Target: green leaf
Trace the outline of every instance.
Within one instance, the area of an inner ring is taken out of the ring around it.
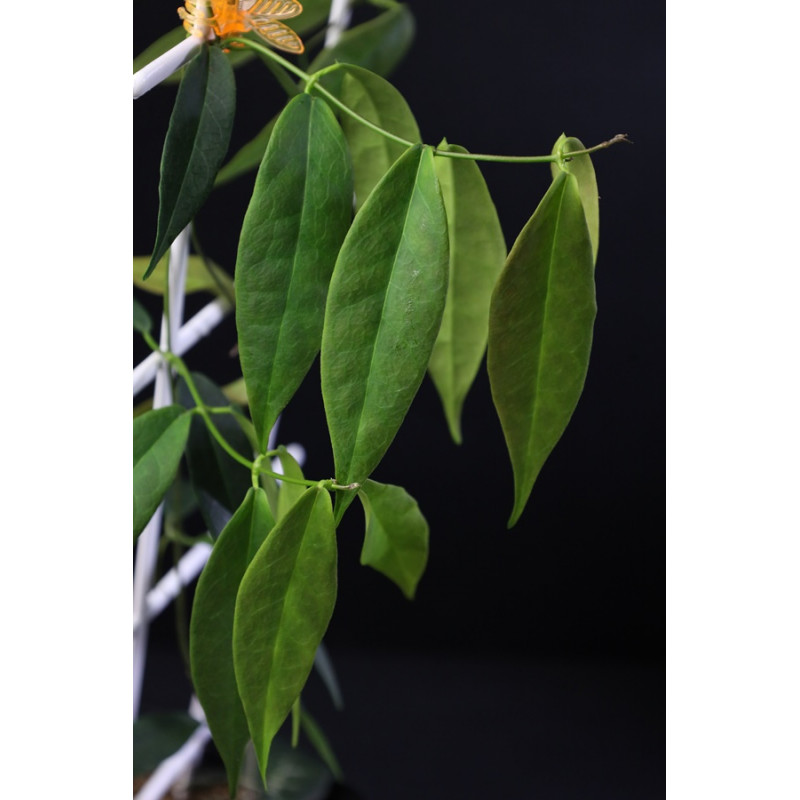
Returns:
[[[580,397],[588,367],[596,307],[591,244],[576,177],[561,171],[513,246],[492,297],[488,351],[488,368],[493,400],[501,422],[514,473],[515,497],[509,528],[519,519],[543,464],[565,430]]]
[[[133,419],[133,529],[134,539],[140,534],[153,515],[167,490],[174,481],[189,432],[191,413],[176,404],[150,411]]]
[[[306,487],[296,484],[283,481],[280,485],[278,496],[277,515],[278,520],[282,519],[306,491]],[[278,455],[284,475],[289,478],[304,479],[301,467],[285,446],[278,446]]]
[[[363,483],[382,458],[396,434],[423,379],[440,323],[447,289],[448,256],[447,223],[430,147],[414,146],[401,157],[379,183],[357,215],[343,245],[332,277],[324,324],[321,354],[321,384],[335,462],[336,479],[340,484]],[[337,502],[337,513],[355,496],[350,493]]]
[[[390,83],[374,73],[353,65],[343,65],[340,69],[327,76],[329,80],[324,82],[346,106],[369,121],[396,135],[413,142],[419,142],[421,138],[415,118],[404,98]],[[338,115],[352,158],[357,208],[362,205],[377,183],[407,148],[373,131],[340,110]]]
[[[192,421],[186,451],[186,458],[190,479],[205,523],[213,536],[218,536],[227,523],[233,511],[239,506],[252,484],[251,473],[226,453],[209,431],[205,421],[196,415]],[[215,414],[213,420],[216,427],[229,444],[245,458],[252,458],[252,449],[248,440],[234,416],[229,414]],[[212,407],[224,407],[229,405],[229,401],[219,387],[205,376],[197,373],[192,373],[192,378],[200,396],[205,404]],[[180,380],[178,386],[178,400],[185,408],[193,408],[195,403],[184,381]]]
[[[313,487],[307,491],[275,528],[257,553],[242,579],[236,603],[233,634],[234,663],[237,683],[262,775],[266,773],[271,742],[289,713],[305,684],[313,665],[315,652],[328,626],[335,605],[337,579],[336,570],[337,554],[335,528],[329,495],[324,489]]]
[[[449,237],[450,275],[447,298],[441,326],[429,364],[429,371],[441,399],[451,435],[456,443],[462,443],[461,417],[464,401],[477,374],[487,346],[491,294],[506,257],[505,240],[496,211],[480,169],[474,161],[437,157],[435,163],[447,215]],[[465,153],[464,148],[443,142],[438,148]]]
[[[220,186],[256,168],[261,164],[278,117],[277,115],[251,140],[240,148],[232,158],[220,169],[215,181],[215,186]]]
[[[231,299],[234,295],[233,286],[233,281],[226,271],[213,262],[206,264],[201,256],[189,256],[186,277],[185,293],[190,294],[200,292],[206,292]],[[141,277],[151,260],[149,256],[133,256],[133,282],[135,287],[157,295],[163,295],[165,291],[169,256],[165,253],[152,272],[149,279],[144,281]]]
[[[152,327],[152,321],[150,316],[141,303],[134,298],[133,301],[133,329],[141,333],[151,332]]]
[[[591,159],[587,153],[572,158],[561,166],[551,162],[551,171],[554,181],[561,169],[573,175],[577,180],[581,199],[592,244],[593,260],[596,264],[599,241],[599,202],[597,182]],[[566,137],[563,133],[554,145],[553,154],[566,154],[571,152],[586,149],[581,141],[573,137]]]
[[[190,657],[192,678],[196,694],[204,710],[209,727],[226,769],[232,798],[235,792],[245,746],[250,737],[244,710],[238,692],[233,659],[233,630],[236,599],[243,576],[254,555],[265,540],[274,523],[263,490],[251,488],[217,541],[197,583],[190,625]]]
[[[403,4],[399,4],[373,19],[344,31],[340,40],[333,48],[323,50],[312,62],[308,70],[312,74],[336,62],[354,64],[384,76],[390,75],[409,50],[414,36],[415,28],[414,18],[408,6]]]
[[[271,427],[301,383],[319,350],[325,301],[334,263],[352,216],[352,177],[346,143],[332,112],[325,102],[303,93],[289,102],[277,123],[259,172],[241,232],[235,275],[237,325],[241,363],[249,398],[249,405],[261,452],[265,452]]]
[[[154,771],[162,761],[175,753],[188,739],[197,728],[199,723],[185,712],[171,712],[142,715],[133,722],[133,776],[145,775]]]
[[[421,512],[417,503],[402,487],[382,484],[367,479],[358,494],[364,509],[366,525],[365,538],[361,554],[361,564],[371,566],[394,582],[409,599],[413,599],[417,585],[427,565],[429,532],[428,524]]]
[[[218,47],[203,46],[188,65],[179,88],[164,145],[161,166],[157,235],[150,263],[144,277],[148,277],[174,240],[200,209],[211,191],[216,174],[228,148],[235,110],[235,83],[233,71],[226,57]]]

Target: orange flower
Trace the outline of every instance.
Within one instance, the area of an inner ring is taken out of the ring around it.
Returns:
[[[222,38],[240,35],[252,30],[273,47],[298,55],[304,51],[303,43],[297,34],[279,20],[292,18],[302,13],[302,5],[296,0],[186,0],[184,8],[178,8],[178,14],[188,32],[193,33],[199,28],[206,36],[210,30],[216,37]]]

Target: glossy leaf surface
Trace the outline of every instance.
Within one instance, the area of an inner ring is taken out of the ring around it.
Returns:
[[[414,116],[402,95],[388,82],[375,73],[354,65],[344,65],[328,77],[333,91],[342,102],[359,115],[389,132],[413,142],[420,142],[420,133]],[[407,148],[371,130],[345,113],[339,110],[338,115],[352,158],[357,209],[361,206],[382,177]]]
[[[226,271],[211,261],[207,266],[201,257],[193,255],[188,257],[185,288],[185,295],[200,292],[206,292],[219,296],[233,298],[233,281]],[[133,282],[134,286],[152,294],[161,295],[165,293],[168,265],[168,255],[165,255],[158,263],[147,280],[143,280],[142,276],[150,261],[150,256],[133,256]]]
[[[233,511],[239,507],[252,484],[250,472],[226,453],[210,433],[204,420],[196,415],[192,421],[186,451],[186,458],[190,479],[203,518],[212,536],[218,536],[227,523]],[[231,446],[245,458],[252,459],[252,447],[236,419],[231,414],[214,414],[213,419],[214,425]],[[204,403],[212,407],[224,407],[230,404],[221,389],[204,375],[192,373],[193,381]],[[178,386],[178,396],[181,404],[188,408],[194,407],[195,403],[185,384],[181,379]]]
[[[331,282],[322,340],[321,365],[322,391],[335,462],[336,480],[342,484],[364,481],[380,461],[397,432],[423,379],[440,323],[447,289],[448,255],[446,217],[434,169],[431,148],[417,146],[409,149],[382,179],[356,217],[341,250]]]
[[[478,371],[487,346],[490,301],[493,289],[506,257],[506,244],[495,207],[478,165],[473,161],[436,157],[435,164],[446,209],[449,239],[450,267],[447,299],[441,325],[429,365],[429,372],[441,399],[451,435],[456,443],[462,443],[461,414],[465,399]],[[443,142],[440,148],[464,153],[464,148]]]
[[[402,487],[382,484],[367,479],[359,492],[359,497],[364,507],[366,526],[365,537],[361,555],[361,564],[373,567],[391,580],[401,589],[408,599],[413,599],[417,585],[427,565],[429,533],[428,525],[416,502]]]
[[[597,182],[591,158],[587,153],[575,157],[564,163],[562,168],[557,164],[551,164],[551,171],[554,181],[562,169],[576,178],[592,245],[594,263],[596,262],[599,243],[599,200]],[[581,141],[573,137],[566,137],[563,133],[554,146],[552,153],[567,153],[585,149]]]
[[[308,490],[274,529],[251,562],[240,585],[236,606],[233,635],[234,663],[237,682],[262,776],[266,773],[272,740],[298,698],[312,668],[316,650],[327,628],[335,604],[337,579],[336,572],[337,553],[335,529],[330,499],[326,490],[315,487]]]
[[[253,557],[274,525],[264,490],[251,488],[217,541],[197,583],[190,625],[190,655],[192,678],[196,694],[202,705],[215,743],[225,765],[232,797],[235,790],[245,746],[250,737],[244,710],[238,693],[233,657],[233,630],[236,599],[243,576]]]
[[[488,369],[493,399],[502,426],[514,473],[515,501],[508,527],[518,521],[542,466],[566,428],[580,396],[587,372],[596,310],[592,249],[576,178],[562,170],[514,244],[492,298],[488,352]]]
[[[133,534],[136,539],[149,521],[175,477],[188,438],[191,414],[177,404],[150,411],[133,419]]]
[[[312,62],[308,71],[312,73],[337,62],[341,63],[356,64],[380,75],[389,76],[408,51],[414,38],[415,26],[414,18],[408,6],[399,4],[373,19],[344,31],[338,43],[332,48],[323,50]]]
[[[203,46],[187,66],[179,88],[164,145],[159,186],[159,207],[156,240],[145,278],[150,274],[177,236],[201,208],[212,188],[216,174],[228,148],[235,110],[235,82],[232,69],[226,57],[218,47]]]
[[[249,399],[249,404],[261,452],[266,450],[269,433],[278,416],[297,389],[319,350],[324,310],[330,276],[352,215],[352,177],[346,141],[327,103],[303,93],[289,102],[276,125],[259,172],[241,233],[235,274],[237,327],[241,362]]]

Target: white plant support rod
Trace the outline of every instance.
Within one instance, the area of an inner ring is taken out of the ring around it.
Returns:
[[[202,45],[204,40],[201,36],[191,35],[134,74],[133,79],[133,98],[138,99],[158,84],[167,78],[189,61],[197,49]]]
[[[194,546],[183,555],[176,566],[169,570],[147,594],[144,612],[144,617],[148,622],[153,620],[179,593],[182,589],[190,584],[199,574],[209,557],[213,546],[206,542],[200,542]],[[133,628],[135,633],[139,626],[142,618],[134,615]]]
[[[325,48],[330,48],[336,45],[339,41],[343,33],[349,25],[352,16],[352,12],[350,6],[350,0],[332,0],[331,8],[329,13],[328,24],[324,44]]]
[[[137,545],[134,579],[133,616],[141,621],[134,634],[133,645],[133,718],[138,717],[146,658],[149,627],[147,623],[146,610],[147,595],[153,582],[156,569],[163,508],[162,503],[140,536]],[[179,326],[182,311],[186,272],[188,263],[189,231],[188,226],[176,239],[170,249],[168,273],[169,293],[169,307],[162,320],[160,340],[160,348],[167,350]],[[156,378],[153,405],[154,410],[172,403],[171,376],[167,362],[161,361]]]

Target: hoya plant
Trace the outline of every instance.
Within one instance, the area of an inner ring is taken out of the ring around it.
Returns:
[[[513,473],[513,501],[497,525],[515,526],[528,502],[535,482],[576,408],[587,375],[596,309],[594,275],[599,239],[598,189],[590,154],[624,139],[623,135],[589,148],[572,135],[560,135],[549,153],[518,156],[473,154],[457,141],[422,142],[411,107],[386,77],[408,50],[415,28],[409,7],[391,0],[374,0],[364,19],[350,28],[348,3],[312,0],[187,0],[176,26],[137,59],[133,95],[141,97],[162,81],[180,81],[164,143],[152,251],[133,258],[137,290],[163,295],[161,332],[141,303],[134,301],[134,328],[153,352],[134,372],[135,393],[156,379],[152,397],[136,405],[134,418],[133,535],[136,545],[134,714],[138,708],[148,620],[202,569],[194,592],[187,651],[201,727],[180,733],[202,745],[212,736],[235,795],[249,744],[261,779],[268,787],[275,770],[273,742],[286,723],[295,744],[303,730],[335,774],[333,748],[301,701],[304,686],[316,664],[335,697],[337,689],[323,643],[337,596],[337,527],[351,505],[361,505],[364,530],[361,563],[382,573],[411,600],[427,564],[429,531],[423,511],[402,485],[379,483],[372,477],[394,440],[426,375],[441,398],[442,418],[455,444],[462,442],[462,409],[484,358]],[[480,163],[541,164],[553,180],[509,251]],[[279,419],[312,369],[323,399],[333,461],[329,475],[304,475],[301,453],[282,442]],[[203,255],[203,230],[193,222],[216,186],[258,170],[241,227],[235,264],[219,266]],[[236,67],[253,59],[264,64],[263,81],[276,81],[286,93],[285,105],[271,109],[247,102],[264,127],[250,143],[229,154],[237,100]],[[225,385],[189,367],[183,355],[230,311],[234,313],[241,378]],[[161,530],[185,548],[172,573],[174,588],[153,588]],[[184,296],[194,291],[210,291],[216,299],[183,324]],[[190,530],[188,519],[201,519],[201,530]]]

